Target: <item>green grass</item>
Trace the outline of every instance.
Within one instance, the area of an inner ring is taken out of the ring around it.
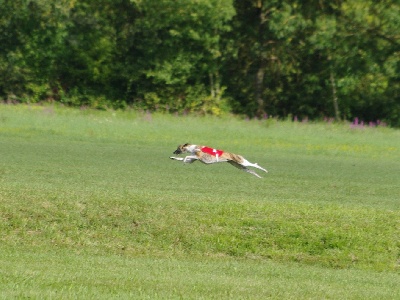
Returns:
[[[181,117],[133,112],[76,110],[53,106],[20,106],[0,105],[0,281],[0,298],[128,298],[250,298],[310,298],[395,299],[400,297],[398,288],[400,263],[400,131],[388,128],[351,129],[347,124],[306,124],[274,121],[242,121],[235,118]],[[206,166],[197,162],[189,166],[168,159],[178,144],[187,142],[204,144],[240,154],[270,170],[261,180],[224,164]]]
[[[113,299],[180,299],[265,299],[269,298],[282,299],[399,299],[398,285],[399,276],[393,273],[382,273],[353,270],[335,270],[299,265],[274,263],[270,261],[219,259],[209,259],[131,257],[111,255],[106,256],[69,253],[64,251],[40,252],[13,250],[4,252],[0,259],[1,265],[5,270],[0,278],[1,289],[0,296],[4,299],[23,298],[46,299]]]

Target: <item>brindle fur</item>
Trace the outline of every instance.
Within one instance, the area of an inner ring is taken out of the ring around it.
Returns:
[[[199,146],[186,143],[186,144],[179,145],[177,149],[172,153],[175,154],[189,153],[193,154],[185,157],[186,158],[173,157],[169,157],[172,159],[182,161],[185,163],[192,163],[197,160],[201,161],[202,163],[209,164],[220,162],[227,162],[236,167],[257,177],[261,178],[256,172],[246,167],[254,167],[263,171],[268,172],[267,170],[261,167],[256,163],[252,163],[246,160],[243,156],[228,152],[224,152],[219,156],[214,156],[207,153],[202,152],[201,150],[203,146]]]

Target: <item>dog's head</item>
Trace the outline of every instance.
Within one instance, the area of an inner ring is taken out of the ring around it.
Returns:
[[[187,146],[188,148],[191,144],[186,143],[186,144],[179,145],[177,149],[172,153],[174,154],[181,154],[187,152]]]

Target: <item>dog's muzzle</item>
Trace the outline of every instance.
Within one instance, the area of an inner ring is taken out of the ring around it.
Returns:
[[[181,149],[178,148],[178,149],[173,152],[173,154],[181,154],[182,153]]]

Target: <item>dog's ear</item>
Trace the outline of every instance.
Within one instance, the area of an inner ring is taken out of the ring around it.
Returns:
[[[182,147],[186,147],[190,145],[189,143],[184,143],[186,144],[182,145]]]

